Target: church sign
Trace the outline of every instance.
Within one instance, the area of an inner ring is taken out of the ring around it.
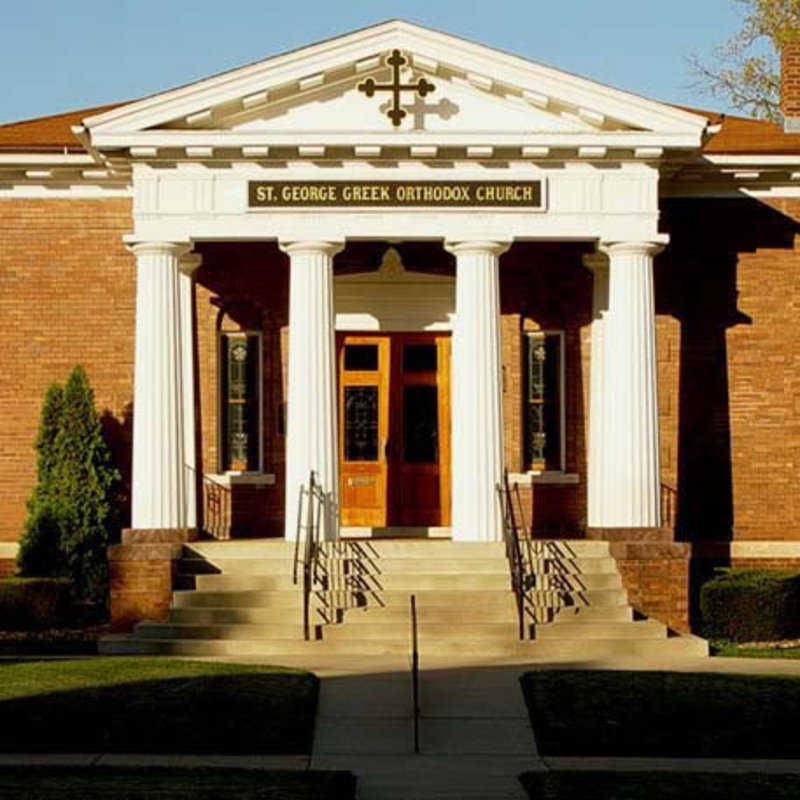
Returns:
[[[348,206],[371,207],[499,207],[541,210],[545,204],[542,181],[277,181],[249,181],[249,208],[299,207],[337,207]]]

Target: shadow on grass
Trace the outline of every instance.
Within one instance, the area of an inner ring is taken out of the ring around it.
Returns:
[[[706,800],[764,800],[793,800],[800,795],[800,775],[729,774],[711,773],[672,773],[668,772],[644,773],[576,772],[523,773],[519,778],[531,800],[662,800],[685,800],[695,798]]]
[[[792,677],[691,673],[567,670],[525,673],[520,680],[540,753],[553,756],[628,756],[728,758],[800,758],[797,721],[800,716],[800,679]]]
[[[159,669],[165,676],[147,676],[148,660],[141,661],[141,680],[133,679],[131,661],[120,661],[120,675],[114,683],[115,660],[105,658],[107,674],[98,671],[98,661],[4,665],[0,670],[0,678],[19,679],[24,670],[28,681],[42,680],[39,691],[29,685],[0,691],[0,752],[52,752],[274,754],[299,754],[311,752],[319,682],[311,673],[291,672],[213,664],[193,665],[191,669],[181,662],[161,662]],[[53,687],[60,669],[65,683],[85,677],[81,687]],[[102,681],[107,685],[90,685]]]
[[[352,800],[355,795],[355,778],[351,773],[318,771],[296,772],[265,770],[151,768],[139,769],[89,767],[17,767],[0,769],[0,796],[23,798],[27,800],[83,800],[88,797],[103,800],[214,800],[218,798],[242,800]]]

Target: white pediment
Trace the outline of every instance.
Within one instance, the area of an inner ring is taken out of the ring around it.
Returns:
[[[657,145],[659,135],[666,146],[697,147],[708,120],[699,116],[480,45],[401,21],[391,21],[300,49],[123,106],[84,120],[94,145],[107,151],[116,147],[231,146],[285,144],[294,140],[335,145],[382,142],[451,141],[485,143],[503,135],[521,137],[547,134],[580,136],[579,144],[616,142],[632,136],[636,146]],[[407,116],[397,128],[385,115],[389,92],[368,97],[356,87],[369,77],[382,84],[392,75],[386,61],[395,49],[405,58],[403,81],[424,78],[437,88],[423,99],[406,92],[400,98]]]
[[[434,91],[423,98],[406,91],[399,106],[407,115],[394,130],[400,132],[468,133],[584,132],[598,130],[597,126],[567,109],[552,108],[547,110],[536,108],[520,97],[496,95],[453,79],[411,69],[403,71],[402,82],[411,86],[424,76],[434,87]],[[386,133],[390,123],[386,115],[392,101],[384,94],[367,97],[357,87],[364,79],[360,76],[349,83],[327,91],[323,90],[266,106],[254,112],[241,111],[216,120],[218,126],[244,132],[283,133],[300,130],[340,133]],[[376,82],[387,83],[392,77],[385,69],[373,73]]]

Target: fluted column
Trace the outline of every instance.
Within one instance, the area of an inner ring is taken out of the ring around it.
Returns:
[[[499,257],[508,247],[508,243],[479,241],[448,244],[446,248],[456,256],[456,318],[453,331],[452,352],[452,535],[454,541],[497,541],[502,539],[502,518],[496,487],[503,477],[503,430],[500,353]]]
[[[308,483],[310,471],[314,471],[333,508],[338,508],[338,450],[333,291],[333,257],[341,248],[341,243],[325,242],[293,242],[280,245],[290,259],[288,386],[287,409],[285,539],[295,539],[300,486]],[[331,518],[326,521],[323,534],[327,540],[338,536],[338,520]]]
[[[602,323],[602,407],[601,440],[596,445],[601,451],[598,495],[595,508],[598,513],[588,521],[591,526],[610,528],[643,528],[660,526],[660,475],[653,277],[653,257],[662,249],[661,245],[649,242],[621,242],[601,246],[609,258],[608,308]]]
[[[187,528],[197,528],[197,490],[199,477],[197,473],[194,364],[194,273],[203,260],[199,254],[188,254],[181,258],[179,264],[179,295],[182,381],[183,433],[184,465],[184,492],[185,524]]]
[[[135,344],[132,501],[132,528],[186,528],[184,482],[184,446],[181,339],[178,261],[188,249],[187,245],[168,242],[149,242],[135,245],[131,248],[136,257],[137,269]]]
[[[593,302],[591,332],[589,410],[588,430],[589,428],[587,493],[588,511],[588,526],[601,528],[604,517],[602,484],[605,467],[603,463],[604,441],[604,422],[606,418],[605,401],[603,330],[608,309],[609,275],[609,260],[607,255],[601,251],[584,256],[583,263],[593,274]]]

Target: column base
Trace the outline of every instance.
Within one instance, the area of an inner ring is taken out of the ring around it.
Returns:
[[[109,581],[111,626],[114,631],[120,632],[129,630],[137,623],[145,620],[166,621],[169,612],[178,559],[182,556],[184,544],[197,538],[197,529],[127,529],[122,532],[122,543],[108,548]]]

